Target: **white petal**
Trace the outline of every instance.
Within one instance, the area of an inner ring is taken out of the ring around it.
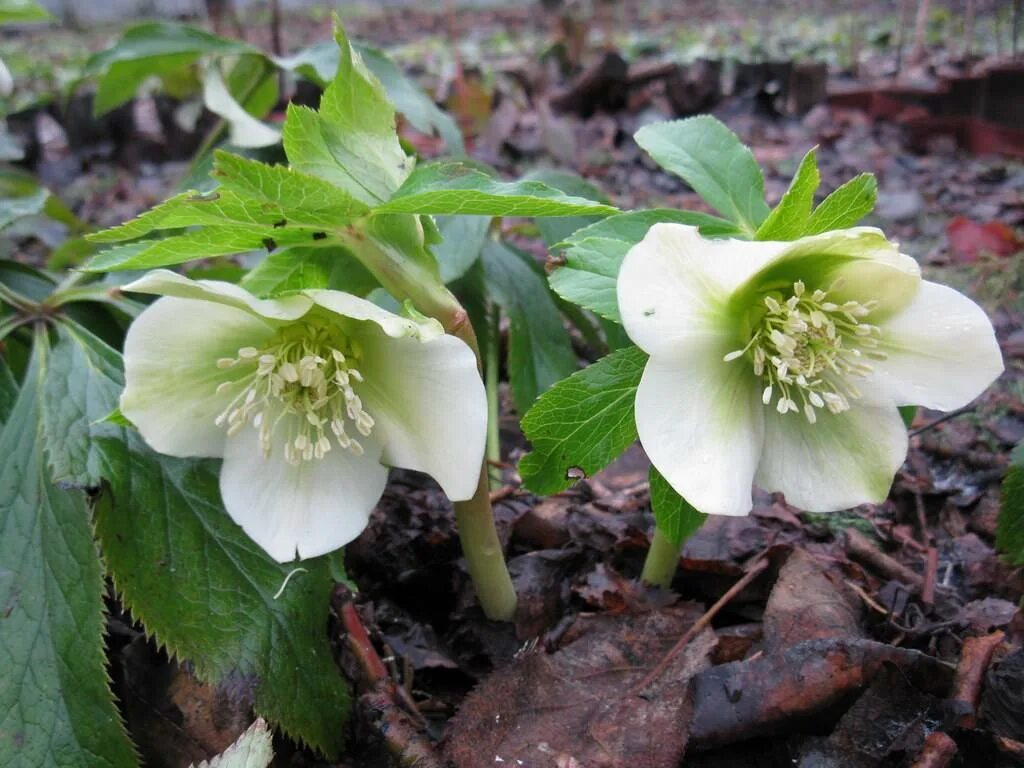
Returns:
[[[390,465],[425,472],[433,476],[451,499],[457,501],[470,498],[476,490],[483,458],[487,423],[486,395],[473,352],[460,340],[448,334],[424,343],[411,337],[392,338],[372,330],[360,339],[364,348],[364,357],[360,365],[365,381],[359,390],[367,411],[377,421],[372,432],[384,442],[383,461]]]
[[[135,424],[148,444],[159,452],[175,456],[221,456],[226,432],[213,422],[231,399],[232,393],[216,394],[218,384],[233,377],[231,370],[217,368],[217,359],[235,357],[242,346],[258,346],[275,332],[267,322],[242,310],[211,302],[166,297],[158,300],[142,312],[129,328],[124,345],[125,387],[120,404],[121,412]]]
[[[760,387],[745,361],[723,362],[720,350],[697,350],[666,363],[653,356],[645,368],[636,397],[636,422],[641,443],[654,465],[676,491],[697,509],[708,514],[747,515],[752,507],[751,487],[762,444],[764,407],[760,401]]]
[[[967,297],[944,285],[924,281],[910,306],[883,324],[882,350],[889,355],[885,361],[871,361],[875,371],[871,378],[858,386],[869,401],[921,406],[948,411],[964,406],[983,392],[1003,371],[1004,365],[991,322],[981,308]]]
[[[209,280],[193,280],[169,270],[159,269],[148,273],[138,280],[124,286],[122,290],[191,299],[203,300],[237,308],[272,320],[289,321],[301,318],[314,304],[307,296],[296,294],[274,299],[258,299],[240,286],[226,282]]]
[[[865,503],[879,503],[887,497],[894,475],[905,459],[908,442],[906,430],[896,406],[874,407],[855,401],[849,410],[835,416],[822,408],[817,411],[816,423],[810,424],[801,412],[780,415],[774,408],[765,408],[764,449],[754,482],[766,490],[783,492],[790,504],[809,511],[827,512],[850,508]]]
[[[381,446],[371,438],[360,438],[366,453],[358,457],[336,445],[321,460],[305,461],[296,466],[289,465],[283,458],[284,429],[277,429],[270,458],[263,458],[257,428],[249,426],[227,440],[220,478],[221,494],[227,511],[234,521],[275,560],[281,562],[313,557],[332,551],[355,539],[366,526],[369,516],[383,492],[387,478],[387,469],[380,464]]]
[[[332,290],[306,290],[303,294],[310,298],[319,306],[336,314],[353,319],[374,322],[390,337],[398,337],[409,336],[424,341],[437,338],[444,335],[444,329],[438,321],[432,318],[424,318],[415,320],[397,315],[365,299],[344,292]]]
[[[678,349],[695,340],[733,336],[737,331],[737,323],[730,322],[725,310],[726,303],[732,291],[785,250],[790,243],[710,240],[701,237],[695,227],[668,223],[653,225],[642,241],[629,250],[624,259],[618,276],[617,296],[624,327],[632,340],[651,355]]]

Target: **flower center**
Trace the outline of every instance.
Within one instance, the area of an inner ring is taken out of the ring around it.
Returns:
[[[215,365],[222,369],[238,369],[240,376],[217,386],[217,393],[235,392],[233,399],[216,419],[217,426],[227,426],[228,436],[233,436],[249,423],[259,430],[259,437],[264,456],[270,457],[273,435],[277,429],[287,430],[283,456],[292,465],[324,457],[334,443],[358,456],[365,452],[360,442],[346,431],[346,423],[365,438],[370,435],[375,422],[364,408],[353,387],[364,380],[356,366],[362,357],[361,345],[338,330],[304,322],[287,326],[263,347],[241,347],[236,358],[220,358]]]
[[[754,374],[765,381],[762,402],[768,406],[777,395],[776,410],[781,414],[802,410],[809,422],[816,423],[816,409],[825,408],[834,415],[850,409],[849,400],[861,395],[849,378],[869,376],[873,369],[866,359],[884,360],[886,355],[878,349],[881,328],[862,321],[877,305],[876,301],[835,303],[828,300],[828,292],[819,289],[808,295],[803,283],[798,281],[793,284],[792,296],[785,299],[779,294],[765,296],[763,300],[766,312],[744,348],[729,353],[723,358],[727,363],[746,355],[751,359]]]

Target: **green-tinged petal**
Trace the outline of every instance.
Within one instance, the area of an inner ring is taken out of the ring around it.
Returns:
[[[652,357],[645,368],[636,396],[636,423],[641,443],[654,465],[674,489],[699,511],[709,514],[747,515],[752,507],[751,486],[761,451],[764,411],[757,386],[748,368],[738,361],[729,364],[722,361],[722,348],[696,346],[680,357],[667,361]]]
[[[920,289],[909,306],[884,323],[881,349],[889,356],[883,361],[870,361],[875,371],[867,381],[856,383],[867,401],[900,405],[918,405],[941,410],[951,410],[964,406],[983,392],[1003,371],[1004,365],[992,325],[982,309],[973,301],[949,287],[923,280]]]
[[[403,317],[390,312],[367,300],[347,293],[331,290],[308,290],[303,293],[320,307],[336,314],[353,319],[372,322],[379,326],[387,336],[395,338],[410,337],[424,342],[444,335],[444,329],[438,321],[432,318],[412,319]]]
[[[386,484],[388,470],[380,464],[381,447],[374,438],[359,438],[366,452],[358,457],[336,445],[321,460],[301,461],[295,467],[284,460],[285,429],[275,430],[270,456],[265,458],[260,445],[258,429],[249,425],[227,440],[220,478],[221,494],[227,511],[234,521],[273,558],[280,562],[313,557],[335,550],[356,538],[363,529]]]
[[[894,475],[905,459],[908,441],[905,427],[896,406],[871,406],[855,401],[850,409],[837,415],[819,408],[816,423],[812,424],[800,412],[781,415],[773,408],[764,408],[765,429],[763,452],[754,482],[766,490],[784,493],[788,503],[809,511],[826,512],[850,508],[865,503],[879,503],[887,497]]]
[[[730,319],[724,312],[730,293],[789,247],[787,243],[728,240],[708,240],[700,236],[697,227],[667,223],[653,225],[642,241],[629,250],[623,261],[618,277],[617,296],[624,327],[632,340],[649,354],[674,354],[693,342],[712,338],[735,341],[739,328],[739,319]]]
[[[311,307],[313,303],[308,297],[296,294],[274,299],[258,299],[244,289],[232,283],[210,280],[193,280],[169,270],[158,269],[150,272],[138,280],[123,286],[123,290],[128,291],[212,302],[246,311],[270,320],[279,321],[291,321],[301,318]]]
[[[873,313],[871,322],[875,322],[898,311],[910,303],[920,283],[920,268],[912,258],[900,253],[897,245],[889,241],[879,229],[858,227],[806,237],[788,244],[778,257],[755,274],[734,294],[732,306],[749,307],[756,303],[758,295],[775,289],[788,293],[794,282],[801,281],[810,289],[829,290],[829,300],[839,303],[849,300],[861,302],[876,301],[878,306]]]
[[[174,456],[222,456],[226,430],[215,425],[215,419],[231,400],[231,392],[217,394],[217,385],[231,378],[230,369],[217,368],[218,358],[236,358],[239,348],[260,344],[274,334],[274,328],[264,320],[238,308],[207,301],[166,297],[158,300],[140,314],[130,327],[124,343],[125,386],[119,409],[139,430],[146,442],[157,451]]]
[[[380,333],[369,333],[361,338],[365,355],[360,367],[366,381],[359,390],[367,410],[376,421],[373,434],[380,435],[384,445],[384,460],[387,464],[425,472],[433,476],[451,499],[457,501],[471,498],[476,488],[484,450],[487,416],[485,389],[477,369],[475,356],[466,344],[453,336],[443,336],[424,343],[410,337],[390,338]]]

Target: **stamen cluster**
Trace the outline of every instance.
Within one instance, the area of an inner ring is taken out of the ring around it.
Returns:
[[[746,355],[751,359],[754,374],[766,381],[761,400],[768,406],[777,394],[776,409],[780,414],[802,410],[809,422],[816,423],[816,409],[825,408],[834,415],[850,409],[849,400],[861,395],[849,378],[868,376],[873,370],[867,359],[885,359],[886,355],[878,349],[881,332],[879,327],[863,321],[878,304],[873,301],[865,302],[849,301],[839,304],[828,300],[828,291],[816,290],[809,294],[801,280],[793,284],[792,296],[784,299],[780,294],[763,296],[764,314],[745,347],[727,354],[723,359],[728,362]],[[834,284],[829,290],[835,291],[839,286]]]
[[[220,369],[238,369],[242,376],[218,385],[217,394],[236,390],[235,396],[214,422],[219,426],[227,425],[228,437],[233,436],[249,423],[259,430],[259,439],[265,458],[271,455],[272,437],[277,429],[285,429],[284,458],[292,465],[325,457],[335,443],[358,457],[364,453],[362,443],[346,431],[346,419],[363,438],[370,435],[375,422],[363,406],[354,386],[363,381],[363,375],[355,366],[363,356],[360,345],[336,329],[305,322],[286,327],[264,347],[241,347],[236,358],[220,358],[216,364]]]

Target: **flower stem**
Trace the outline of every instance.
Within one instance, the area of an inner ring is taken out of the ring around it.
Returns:
[[[667,588],[669,587],[678,568],[680,547],[672,543],[664,534],[660,528],[656,526],[642,572],[642,579],[651,584]]]
[[[500,417],[499,391],[500,345],[500,310],[495,304],[491,310],[488,326],[488,334],[484,368],[488,410],[487,459],[491,462],[501,462],[499,421]],[[492,487],[501,483],[501,470],[492,464],[489,469],[490,478]]]

